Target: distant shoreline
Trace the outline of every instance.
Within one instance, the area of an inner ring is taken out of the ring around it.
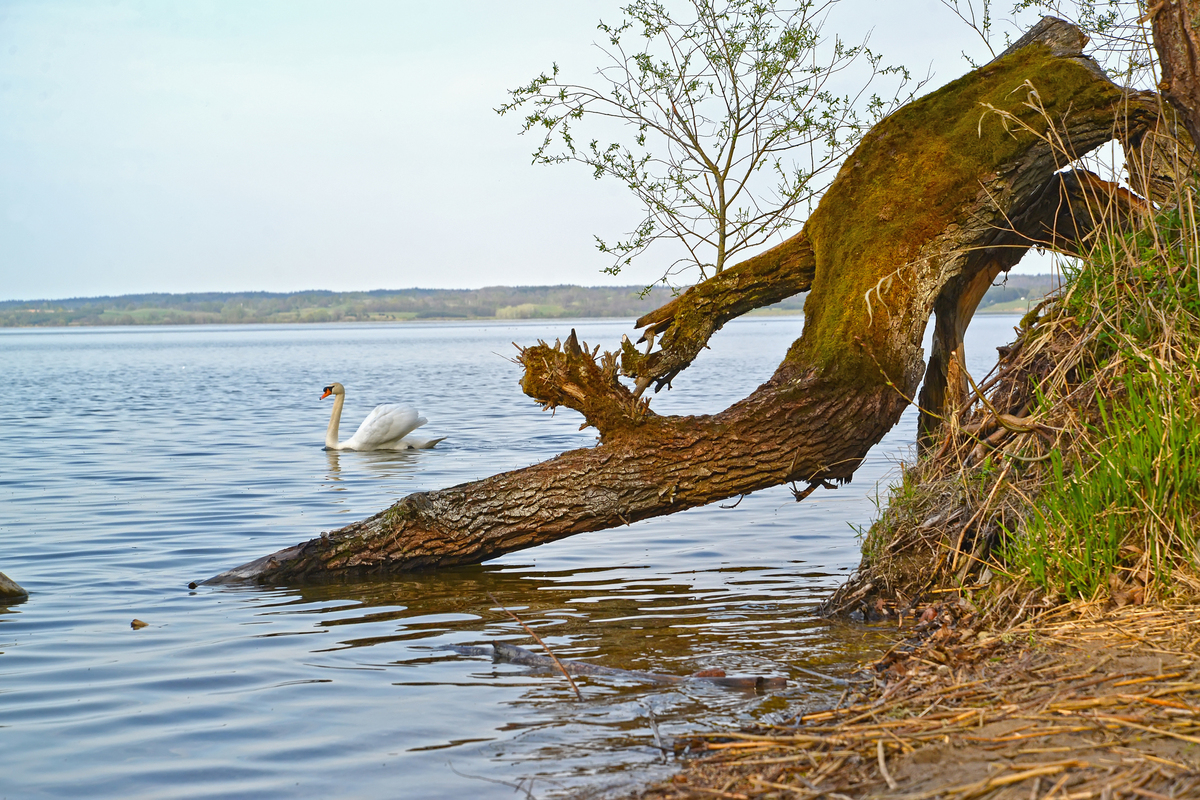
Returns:
[[[655,286],[647,293],[644,286],[592,287],[564,285],[524,287],[490,287],[466,290],[415,289],[362,292],[309,291],[290,293],[249,292],[163,293],[26,301],[0,301],[0,328],[246,324],[299,324],[329,322],[483,321],[546,319],[593,319],[639,317],[671,300],[673,293],[668,287]],[[992,287],[982,302],[978,313],[1022,313],[1055,286],[1055,279],[1050,275],[1010,276],[1006,285]],[[762,315],[803,313],[803,293],[752,313]]]

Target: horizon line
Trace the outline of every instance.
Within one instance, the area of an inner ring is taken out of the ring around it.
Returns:
[[[27,303],[42,303],[96,300],[110,300],[138,297],[173,297],[199,295],[268,295],[291,296],[310,294],[338,295],[419,292],[478,292],[496,289],[541,289],[574,288],[602,290],[643,289],[655,290],[660,289],[670,290],[676,288],[683,290],[691,287],[671,287],[658,282],[649,285],[637,282],[619,285],[589,285],[578,283],[540,284],[495,284],[472,288],[442,288],[434,287],[380,288],[365,290],[306,289],[281,291],[261,290],[217,290],[128,292],[119,294],[84,295],[26,298],[0,298],[0,305]],[[1062,279],[1054,273],[1006,275],[1006,279],[1019,278],[1035,279],[1039,278]]]

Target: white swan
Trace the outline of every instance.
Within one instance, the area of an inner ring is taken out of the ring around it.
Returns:
[[[321,399],[333,395],[335,399],[325,441],[325,450],[355,450],[359,451],[384,450],[429,449],[445,438],[421,439],[407,435],[428,421],[411,407],[392,404],[382,404],[373,409],[349,440],[338,443],[338,432],[345,396],[345,390],[342,384],[335,382],[325,387]]]

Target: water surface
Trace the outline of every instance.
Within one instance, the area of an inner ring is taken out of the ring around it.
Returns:
[[[596,440],[569,409],[552,416],[520,393],[512,345],[563,336],[574,323],[582,339],[613,348],[629,321],[554,323],[257,326],[4,330],[0,336],[0,569],[32,592],[28,602],[0,608],[0,797],[512,797],[518,784],[542,798],[583,786],[597,791],[664,775],[674,768],[653,745],[652,718],[663,736],[790,717],[800,707],[829,704],[838,690],[794,667],[843,673],[880,644],[870,631],[814,619],[811,608],[858,563],[855,527],[870,523],[877,485],[911,446],[915,425],[912,411],[872,453],[851,485],[795,503],[785,486],[754,494],[732,509],[715,505],[519,552],[479,566],[378,580],[288,588],[220,587],[189,590],[186,584],[371,514],[410,492],[442,487],[535,462]],[[698,362],[653,402],[659,413],[717,412],[765,381],[803,325],[799,317],[756,317],[729,323]],[[698,684],[653,687],[614,679],[582,679],[585,702],[578,703],[560,677],[437,648],[502,639],[529,646],[530,638],[486,597],[489,592],[531,624],[560,655],[620,667],[683,674],[705,668],[788,677],[791,688],[765,697]],[[322,386],[335,379],[348,387],[343,437],[380,401],[415,404],[430,420],[422,434],[449,438],[431,452],[327,453],[321,449],[330,406],[317,400]],[[971,370],[984,372],[1016,320],[982,316],[972,326]]]

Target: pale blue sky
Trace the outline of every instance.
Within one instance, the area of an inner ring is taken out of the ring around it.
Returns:
[[[342,2],[225,0],[65,2],[0,0],[0,300],[146,292],[473,287],[498,284],[633,283],[654,281],[663,267],[653,260],[612,280],[599,271],[609,262],[593,248],[592,234],[617,235],[638,222],[637,210],[619,186],[593,179],[579,166],[533,167],[529,156],[533,142],[517,135],[519,119],[494,114],[507,92],[557,62],[574,76],[587,77],[597,64],[595,21],[615,18],[619,3],[542,1]],[[829,27],[854,41],[873,29],[872,47],[940,85],[966,71],[960,52],[987,57],[981,42],[936,0],[844,0]]]

